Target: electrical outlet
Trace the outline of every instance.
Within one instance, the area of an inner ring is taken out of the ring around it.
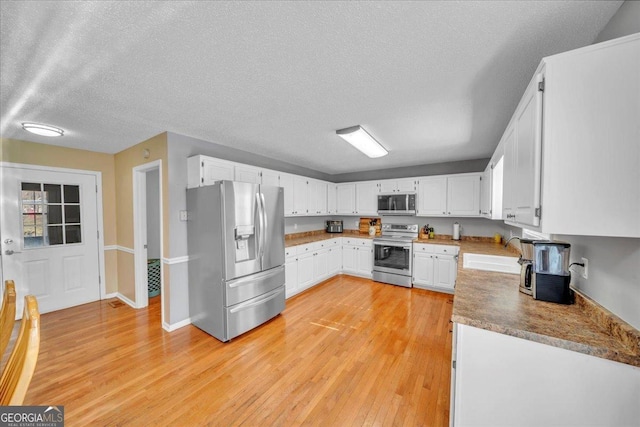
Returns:
[[[588,259],[583,257],[582,256],[581,261],[584,265],[583,269],[582,267],[582,272],[581,274],[582,278],[587,279],[588,279]]]
[[[294,230],[297,230],[297,225],[298,224],[294,223]]]

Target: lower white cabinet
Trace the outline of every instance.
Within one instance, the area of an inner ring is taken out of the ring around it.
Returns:
[[[296,287],[296,291],[298,292],[307,288],[311,286],[314,282],[314,256],[312,252],[310,253],[305,253],[297,257],[298,262],[297,273],[298,282]]]
[[[639,391],[640,377],[640,368],[495,332],[454,323],[450,426],[480,425],[485,426],[637,426],[640,419]]]
[[[345,273],[368,278],[372,278],[373,256],[373,249],[372,240],[368,239],[346,238],[342,240],[344,243],[342,251],[343,251],[342,270]]]
[[[412,282],[414,287],[433,290],[450,293],[454,293],[455,282],[457,274],[457,265],[459,249],[457,246],[452,246],[428,244],[413,244],[413,251],[414,257]]]
[[[298,261],[295,255],[285,259],[285,294],[287,298],[297,293],[298,275]]]
[[[285,248],[285,281],[286,297],[288,298],[306,289],[315,285],[332,276],[340,273],[342,268],[342,245],[341,238],[334,238],[327,240],[308,244]]]
[[[328,249],[328,277],[331,277],[340,273],[342,269],[343,255],[342,245],[337,245]]]

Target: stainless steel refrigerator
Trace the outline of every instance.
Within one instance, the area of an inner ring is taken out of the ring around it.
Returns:
[[[225,342],[254,328],[279,314],[285,306],[284,233],[284,203],[283,188],[231,181],[220,181],[212,185],[187,190],[189,274],[189,300],[191,323],[204,331]]]

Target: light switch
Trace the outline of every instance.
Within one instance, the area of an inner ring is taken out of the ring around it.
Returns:
[[[181,210],[179,213],[180,221],[187,221],[188,218],[188,214],[186,210]]]

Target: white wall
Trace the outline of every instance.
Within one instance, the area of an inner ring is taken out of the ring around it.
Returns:
[[[620,7],[614,16],[610,20],[603,30],[599,34],[594,42],[597,43],[624,36],[631,34],[640,32],[640,2],[626,0]]]

